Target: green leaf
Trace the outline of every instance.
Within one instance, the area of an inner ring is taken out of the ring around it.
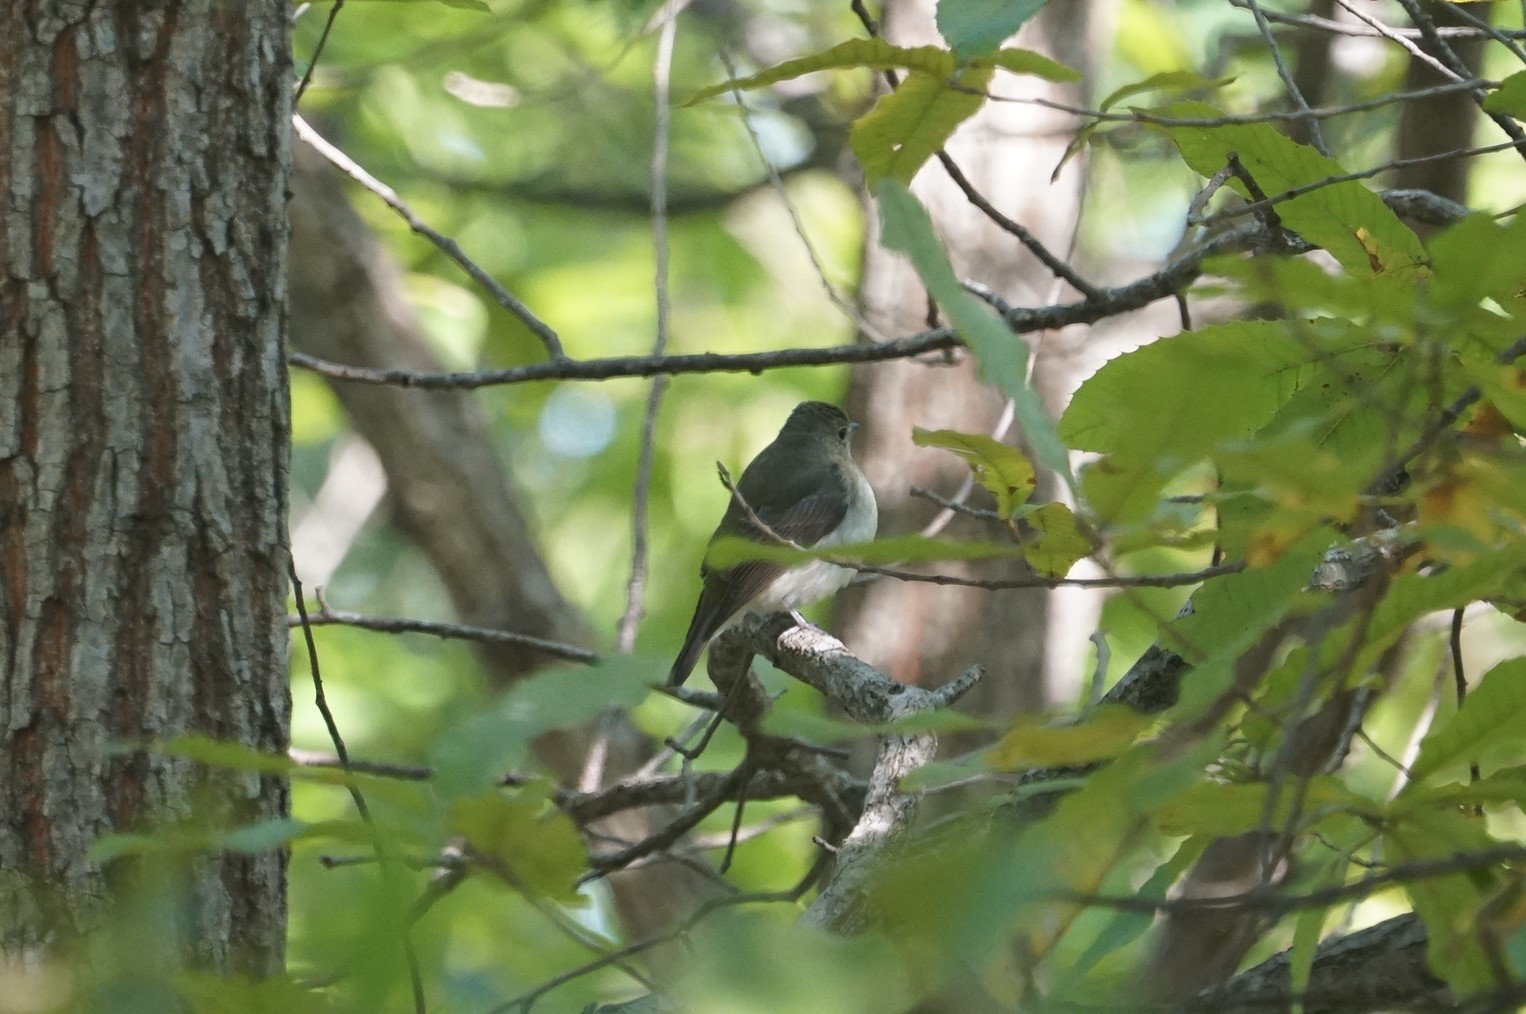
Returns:
[[[1155,822],[1162,834],[1173,836],[1193,836],[1224,837],[1241,834],[1261,827],[1266,819],[1269,787],[1265,782],[1229,783],[1201,782],[1191,787],[1156,812]],[[1270,826],[1284,828],[1296,811],[1306,816],[1313,811],[1340,808],[1365,813],[1373,810],[1370,801],[1346,788],[1337,778],[1319,775],[1309,781],[1303,799],[1284,785],[1279,793]]]
[[[967,462],[975,479],[997,499],[997,512],[1004,518],[1010,518],[1015,510],[1025,503],[1034,490],[1036,481],[1033,467],[1021,451],[984,434],[971,434],[950,430],[929,431],[916,426],[913,430],[913,443],[918,446],[939,448],[951,451]]]
[[[1471,307],[1487,297],[1507,306],[1526,291],[1526,215],[1518,215],[1509,225],[1502,225],[1487,215],[1473,213],[1431,239],[1429,247],[1435,273],[1428,291],[1431,306],[1449,309]],[[1526,77],[1525,70],[1513,77]]]
[[[1481,870],[1419,879],[1405,884],[1413,909],[1426,926],[1428,962],[1432,971],[1448,983],[1459,998],[1496,986],[1485,930],[1484,909],[1495,892],[1496,878]],[[1454,810],[1418,811],[1390,828],[1384,839],[1397,863],[1442,858],[1498,846],[1484,830],[1482,824]]]
[[[1122,86],[1108,95],[1098,106],[1100,111],[1107,111],[1124,99],[1140,94],[1153,91],[1183,92],[1202,89],[1215,89],[1228,85],[1237,79],[1233,76],[1210,78],[1188,71],[1166,71],[1150,75],[1145,79]]]
[[[219,836],[222,847],[232,851],[253,854],[276,849],[309,832],[312,826],[305,822],[291,818],[277,818],[247,825],[224,832]]]
[[[593,719],[606,710],[631,707],[643,700],[653,685],[662,682],[668,660],[624,658],[610,660],[593,667],[554,668],[517,682],[490,712],[471,716],[449,727],[433,746],[430,760],[435,773],[434,789],[447,798],[475,795],[495,785],[504,773],[522,763],[533,740],[546,731],[574,726]]]
[[[1046,0],[939,0],[936,10],[936,23],[939,31],[958,57],[965,59],[990,53],[1042,9]]]
[[[1526,543],[1518,543],[1497,550],[1474,562],[1433,574],[1406,574],[1393,581],[1382,601],[1374,611],[1361,644],[1350,663],[1350,672],[1363,673],[1376,665],[1381,655],[1404,634],[1415,621],[1429,613],[1462,607],[1495,594],[1526,566]],[[1329,638],[1323,648],[1325,665],[1333,665],[1346,649],[1340,638]]]
[[[564,813],[532,793],[514,799],[494,790],[474,798],[458,799],[450,807],[451,829],[467,839],[475,853],[491,857],[533,895],[547,896],[565,904],[582,900],[575,881],[587,867],[586,851],[579,831]]]
[[[1082,527],[1073,512],[1064,504],[1053,502],[1041,506],[1024,518],[1025,526],[1035,534],[1023,540],[1023,553],[1031,567],[1040,574],[1056,578],[1063,578],[1077,562],[1091,553],[1095,547],[1093,539]]]
[[[1173,622],[1162,631],[1161,640],[1193,664],[1191,678],[1184,681],[1174,717],[1185,722],[1202,713],[1232,683],[1236,662],[1273,626],[1294,612],[1312,609],[1321,601],[1302,592],[1312,571],[1336,536],[1326,528],[1311,532],[1287,550],[1269,567],[1253,568],[1206,583],[1193,597],[1194,612]]]
[[[1505,78],[1498,87],[1485,98],[1482,108],[1487,112],[1505,114],[1517,119],[1526,119],[1526,71],[1519,71]]]
[[[906,254],[934,298],[980,361],[980,377],[1011,397],[1023,433],[1037,460],[1075,488],[1066,448],[1062,443],[1040,397],[1027,382],[1028,346],[993,316],[987,307],[962,287],[935,235],[926,210],[902,183],[888,178],[873,188],[883,222],[881,241],[886,247]]]
[[[314,989],[310,977],[285,973],[257,979],[184,971],[176,975],[175,984],[184,999],[184,1004],[176,1004],[174,1009],[193,1014],[266,1014],[277,1011],[287,1014],[337,1014],[346,1008],[328,990]],[[119,1010],[144,1010],[148,1008],[129,1002]]]
[[[762,728],[770,734],[793,737],[815,743],[825,743],[862,738],[871,735],[910,735],[927,732],[942,733],[987,729],[987,723],[976,717],[954,710],[920,712],[892,722],[864,723],[799,709],[774,708],[765,717]]]
[[[1356,180],[1326,185],[1274,205],[1282,224],[1313,244],[1325,249],[1351,273],[1413,272],[1425,265],[1427,257],[1418,239],[1376,195]],[[1228,124],[1221,126],[1169,126],[1162,128],[1174,140],[1185,161],[1198,173],[1209,178],[1225,166],[1231,153],[1236,154],[1263,194],[1275,198],[1292,189],[1345,174],[1343,167],[1309,147],[1293,141],[1268,124]],[[1182,119],[1218,119],[1226,114],[1204,103],[1183,102],[1160,109],[1161,116]],[[1249,200],[1251,196],[1247,186],[1232,177],[1229,185]]]
[[[1446,768],[1478,761],[1489,750],[1507,742],[1520,743],[1526,736],[1526,658],[1518,658],[1500,663],[1488,671],[1464,699],[1461,706],[1449,721],[1432,730],[1422,742],[1419,754],[1411,769],[1412,784]]]
[[[1106,957],[1142,936],[1155,921],[1154,914],[1117,910],[1072,967],[1065,970],[1068,981],[1065,986],[1085,985],[1084,976]],[[1191,839],[1182,843],[1168,861],[1160,865],[1150,877],[1135,893],[1140,899],[1165,900],[1170,889],[1198,857],[1207,843],[1207,839]],[[1064,993],[1057,995],[1063,1007]]]
[[[854,123],[850,131],[850,145],[862,166],[869,187],[887,176],[908,184],[925,162],[944,145],[955,129],[985,103],[984,92],[993,74],[991,67],[964,69],[951,82],[947,77],[911,72],[893,92],[881,97],[872,110]]]
[[[1073,83],[1081,80],[1082,76],[1079,72],[1038,53],[1018,48],[1006,48],[997,51],[994,59],[997,67],[1012,73],[1037,76],[1056,83]],[[973,65],[980,65],[985,59],[971,61]]]
[[[985,752],[986,763],[994,770],[1013,771],[1027,768],[1079,764],[1111,758],[1127,751],[1139,735],[1153,724],[1153,719],[1124,706],[1103,704],[1092,710],[1081,723],[1066,725],[1046,725],[1042,716],[1024,716],[995,744]]]
[[[682,104],[689,105],[734,90],[751,90],[822,70],[861,68],[880,70],[900,68],[936,77],[948,77],[955,71],[957,63],[952,53],[938,46],[898,47],[879,39],[854,39],[839,44],[819,53],[787,61],[753,75],[729,80],[701,89]]]
[[[212,767],[263,774],[289,775],[296,766],[285,754],[267,753],[240,743],[221,741],[199,734],[187,734],[152,745],[151,750],[162,755],[181,758]]]
[[[159,850],[164,847],[164,842],[160,837],[153,834],[135,833],[112,833],[102,835],[95,839],[88,848],[86,857],[89,862],[103,866],[122,856],[148,854]]]
[[[1268,422],[1302,384],[1326,374],[1329,358],[1344,347],[1367,345],[1371,339],[1336,321],[1326,325],[1333,334],[1319,341],[1290,334],[1288,323],[1275,321],[1241,321],[1207,327],[1164,338],[1109,361],[1080,386],[1059,422],[1059,435],[1073,447],[1109,455],[1088,470],[1087,503],[1106,521],[1143,517],[1153,509],[1165,483],[1227,441],[1249,437]]]

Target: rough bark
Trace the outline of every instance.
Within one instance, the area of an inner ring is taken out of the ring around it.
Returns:
[[[561,595],[541,557],[511,477],[495,451],[483,413],[471,393],[411,391],[398,388],[339,383],[334,388],[356,430],[375,448],[384,466],[396,522],[430,560],[462,622],[585,646],[592,639],[581,613]],[[350,206],[337,174],[307,145],[298,144],[292,186],[292,333],[294,346],[323,358],[354,365],[439,370],[404,297],[399,269]],[[656,864],[610,876],[624,926],[633,938],[666,930],[714,892],[714,886],[689,869],[673,864]],[[650,745],[625,719],[612,716],[598,726],[551,733],[537,742],[537,753],[566,785],[579,785],[591,746],[607,749],[598,784],[607,785],[630,773],[650,755]],[[533,649],[508,644],[477,647],[486,676],[501,688],[555,660]],[[664,815],[664,808],[621,812],[600,823],[599,830],[633,841],[643,839]]]
[[[0,866],[0,951],[38,955],[66,948],[132,880],[134,860],[120,859],[104,870],[85,856],[96,837],[178,819],[223,826],[285,815],[288,789],[281,778],[209,771],[148,752],[110,749],[194,732],[274,752],[286,748],[289,710],[285,617],[288,410],[285,367],[285,191],[289,142],[289,6],[281,0],[155,2],[15,0],[0,10],[0,540]],[[284,854],[212,854],[183,872],[176,939],[199,964],[262,975],[281,965],[285,930]]]
[[[844,640],[869,662],[903,682],[937,686],[975,663],[989,665],[992,676],[966,700],[972,709],[991,715],[1040,707],[1052,696],[1051,675],[1073,669],[1075,660],[1050,652],[1054,597],[1043,590],[997,592],[881,580],[848,592],[840,617]],[[882,536],[919,530],[938,512],[936,507],[909,494],[910,486],[926,486],[946,495],[957,491],[968,470],[951,455],[913,446],[912,426],[990,432],[1002,411],[1002,395],[977,380],[972,362],[938,368],[914,361],[867,365],[855,369],[848,401],[850,414],[865,425],[859,458],[880,499]],[[1075,163],[1052,185],[1048,178],[1065,147],[1064,118],[1044,109],[1009,103],[990,103],[958,131],[947,151],[977,190],[1063,258],[1079,213],[1080,176]],[[996,226],[954,185],[945,169],[933,160],[920,173],[912,187],[928,208],[960,276],[982,282],[1018,306],[1043,305],[1072,294],[1068,286],[1056,291],[1053,275],[1011,235]],[[883,250],[872,233],[866,251],[862,298],[867,319],[886,335],[913,333],[926,326],[927,299],[915,273],[904,260]],[[1021,36],[1020,43],[1077,66],[1084,60],[1088,4],[1051,5]],[[895,0],[885,10],[885,35],[899,45],[932,42],[933,5],[916,0]],[[1069,362],[1049,363],[1054,335],[1044,335],[1036,382],[1058,404],[1073,386]],[[1070,89],[1022,80],[1021,92],[1074,101]],[[980,577],[1011,564],[968,564],[946,568]],[[961,517],[944,534],[960,538],[972,524]],[[1054,496],[1053,480],[1043,477],[1039,496]],[[1000,83],[1011,92],[1020,88],[1009,79]]]

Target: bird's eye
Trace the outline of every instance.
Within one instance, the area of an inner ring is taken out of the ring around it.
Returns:
[[[850,427],[843,427],[838,430],[838,435],[840,440],[847,441],[850,431]]]

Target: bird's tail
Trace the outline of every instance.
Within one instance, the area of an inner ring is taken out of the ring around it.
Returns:
[[[692,672],[705,648],[724,621],[724,616],[719,623],[714,615],[715,609],[703,593],[685,637],[682,647],[669,672],[668,686],[681,686]]]

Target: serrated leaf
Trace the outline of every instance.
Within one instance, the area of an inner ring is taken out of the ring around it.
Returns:
[[[1275,211],[1284,225],[1314,245],[1324,248],[1351,273],[1416,272],[1427,263],[1420,241],[1374,193],[1356,180],[1326,185],[1276,204]],[[1274,198],[1295,188],[1346,174],[1342,166],[1311,148],[1293,141],[1268,124],[1228,124],[1220,126],[1166,126],[1162,128],[1175,142],[1185,161],[1202,176],[1209,178],[1225,166],[1229,155],[1235,153],[1262,193]],[[1226,114],[1204,103],[1182,102],[1158,110],[1161,116],[1176,119],[1218,119]],[[1232,178],[1228,184],[1248,200],[1251,194],[1242,181]]]
[[[1324,373],[1328,359],[1344,345],[1370,345],[1370,338],[1351,329],[1347,339],[1332,337],[1318,344],[1292,336],[1283,321],[1243,321],[1211,326],[1165,338],[1112,359],[1080,386],[1059,422],[1059,437],[1077,449],[1101,452],[1109,456],[1091,467],[1087,482],[1087,501],[1103,520],[1138,518],[1152,510],[1165,482],[1205,457],[1217,444],[1254,435],[1305,382]]]
[[[1519,741],[1526,737],[1526,657],[1503,662],[1490,669],[1468,693],[1457,712],[1445,723],[1431,731],[1422,742],[1419,754],[1411,769],[1412,784],[1450,766],[1476,761],[1487,751],[1507,741]]]
[[[991,67],[964,69],[952,79],[912,71],[894,91],[880,98],[872,110],[854,123],[850,131],[850,146],[863,167],[866,182],[870,187],[887,176],[908,184],[925,162],[942,147],[960,124],[980,108],[985,100],[984,92],[993,74]]]
[[[816,71],[855,68],[882,70],[898,68],[936,77],[948,77],[956,70],[957,62],[952,52],[937,46],[898,47],[879,39],[852,39],[821,52],[790,60],[752,75],[729,80],[701,89],[682,104],[689,105],[735,90],[750,90],[799,77]]]
[[[1042,9],[1046,0],[939,0],[936,10],[936,27],[958,57],[965,59],[990,53]]]
[[[930,431],[916,426],[913,430],[913,443],[918,446],[939,448],[950,451],[967,462],[975,479],[997,499],[997,512],[1007,519],[1028,499],[1036,485],[1035,470],[1021,451],[985,434],[971,434],[950,430]]]
[[[935,234],[925,209],[902,183],[887,178],[874,188],[882,222],[881,242],[888,248],[906,253],[933,297],[980,361],[980,377],[1011,397],[1024,436],[1038,462],[1062,478],[1073,489],[1075,484],[1066,451],[1040,397],[1027,382],[1028,346],[991,315],[989,309],[961,286]]]
[[[1058,725],[1041,724],[1042,717],[1020,719],[999,741],[985,752],[986,763],[994,770],[1011,771],[1040,767],[1079,764],[1115,757],[1127,751],[1141,732],[1150,727],[1153,719],[1121,705],[1100,705],[1078,724]]]
[[[539,798],[509,798],[496,791],[476,797],[456,800],[450,806],[450,829],[466,838],[475,853],[495,858],[529,893],[568,903],[581,901],[575,882],[587,866],[587,856],[580,833],[564,813]]]
[[[1029,564],[1036,572],[1053,578],[1063,578],[1077,562],[1091,553],[1094,547],[1093,539],[1084,531],[1070,508],[1058,502],[1051,502],[1024,517],[1025,526],[1035,534],[1023,540],[1023,553]]]
[[[1517,119],[1526,119],[1526,71],[1519,71],[1505,78],[1498,87],[1485,98],[1482,108],[1487,112],[1505,114]]]
[[[1126,98],[1153,91],[1182,92],[1203,89],[1215,89],[1228,85],[1237,79],[1233,76],[1210,78],[1188,71],[1166,71],[1150,75],[1146,78],[1120,87],[1104,98],[1098,107],[1100,111],[1107,111]]]

